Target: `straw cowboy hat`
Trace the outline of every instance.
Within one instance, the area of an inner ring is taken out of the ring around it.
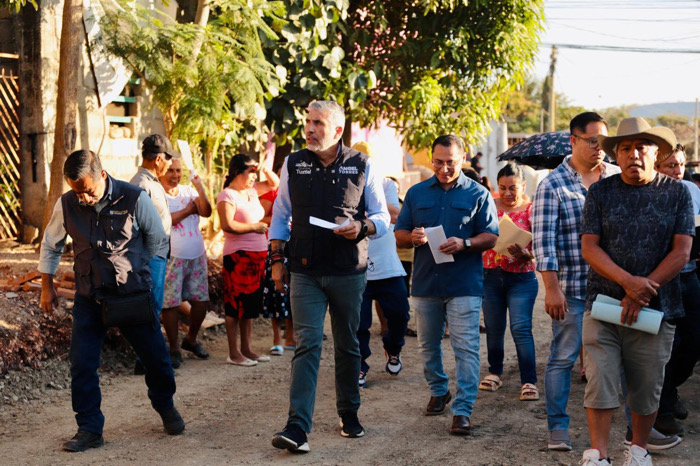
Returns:
[[[624,140],[641,139],[646,139],[651,141],[658,145],[659,149],[656,160],[657,163],[661,163],[669,157],[677,142],[676,136],[671,129],[659,126],[655,127],[651,127],[647,121],[641,117],[632,117],[621,120],[619,124],[616,136],[610,136],[598,135],[597,139],[604,152],[615,160],[616,156],[614,151],[615,145]]]

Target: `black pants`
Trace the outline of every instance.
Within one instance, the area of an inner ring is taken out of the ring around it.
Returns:
[[[659,414],[673,413],[673,405],[677,397],[677,388],[682,384],[692,375],[694,367],[700,356],[700,281],[695,271],[686,273],[681,273],[681,288],[685,315],[677,324],[674,342],[674,346],[671,357],[665,368],[665,377],[660,401]]]

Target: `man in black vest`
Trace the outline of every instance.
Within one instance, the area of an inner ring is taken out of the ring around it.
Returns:
[[[73,239],[76,286],[70,354],[72,403],[78,426],[78,433],[62,447],[72,452],[103,446],[104,417],[100,409],[101,397],[98,372],[102,344],[106,329],[102,323],[101,300],[111,296],[127,296],[148,292],[154,308],[149,260],[158,250],[165,237],[163,226],[152,202],[144,190],[113,178],[102,169],[99,158],[92,151],[80,150],[69,155],[64,165],[63,173],[71,189],[58,200],[44,234],[38,268],[42,275],[41,309],[50,313],[59,304],[53,281],[68,234]],[[152,406],[160,415],[167,433],[172,435],[184,432],[185,423],[172,402],[176,386],[166,346],[154,312],[151,324],[119,327],[141,359],[146,369],[145,379]]]
[[[381,184],[366,155],[345,146],[341,142],[345,121],[344,111],[337,103],[330,101],[315,101],[309,105],[305,125],[307,148],[290,155],[283,166],[269,234],[271,245],[272,277],[279,291],[290,280],[283,265],[285,242],[289,242],[289,262],[291,274],[290,292],[291,308],[297,340],[297,347],[292,363],[289,417],[285,429],[275,434],[271,442],[276,448],[305,452],[310,451],[306,434],[311,431],[326,308],[330,309],[335,356],[337,411],[341,419],[341,436],[354,438],[364,436],[364,431],[357,417],[360,401],[358,381],[361,359],[357,337],[362,297],[366,282],[368,236],[380,237],[388,230],[389,216]],[[290,222],[293,217],[293,228],[290,232]]]

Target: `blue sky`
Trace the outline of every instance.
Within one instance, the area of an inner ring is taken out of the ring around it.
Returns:
[[[693,101],[700,96],[700,1],[596,0],[545,0],[546,29],[542,37],[542,44],[534,68],[535,75],[539,78],[546,76],[550,65],[551,44],[559,45],[555,79],[555,91],[565,94],[574,104],[593,109],[630,104],[644,104],[666,102]],[[651,49],[665,51],[652,53],[631,51],[631,49]],[[601,47],[624,48],[624,52],[595,49]],[[564,48],[566,44],[594,49],[580,49]],[[683,50],[697,53],[672,53]]]

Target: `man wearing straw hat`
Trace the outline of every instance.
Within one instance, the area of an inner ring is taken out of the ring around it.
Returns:
[[[683,185],[654,171],[654,164],[669,157],[677,141],[673,132],[665,127],[652,127],[641,117],[622,119],[615,137],[597,135],[604,152],[617,160],[621,173],[600,181],[591,187],[585,201],[581,226],[582,256],[590,264],[583,327],[584,362],[588,379],[584,399],[592,447],[585,451],[580,465],[610,465],[607,447],[613,411],[619,404],[617,388],[622,370],[627,383],[627,402],[631,410],[633,438],[624,464],[652,465],[646,446],[657,413],[664,374],[664,367],[670,357],[676,320],[684,315],[678,274],[688,260],[694,232],[694,220],[690,195]],[[599,293],[621,300],[622,312],[620,325],[594,320],[590,313],[592,305]],[[649,307],[663,312],[664,317],[657,335],[625,327],[635,322],[642,307]]]

